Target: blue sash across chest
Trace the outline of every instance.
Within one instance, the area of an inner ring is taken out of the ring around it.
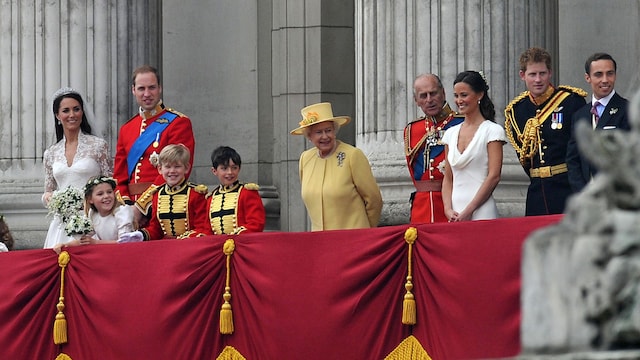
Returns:
[[[128,177],[130,178],[138,161],[148,147],[155,141],[159,141],[160,134],[170,125],[172,121],[176,119],[178,115],[170,112],[166,112],[162,116],[153,122],[141,133],[132,146],[127,157]]]

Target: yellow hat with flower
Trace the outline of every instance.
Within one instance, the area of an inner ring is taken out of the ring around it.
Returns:
[[[340,116],[334,117],[331,104],[327,102],[323,102],[307,106],[301,110],[302,119],[299,123],[300,126],[290,132],[293,135],[300,135],[304,134],[304,129],[315,124],[327,121],[334,121],[338,126],[342,126],[348,123],[350,120],[350,116]]]

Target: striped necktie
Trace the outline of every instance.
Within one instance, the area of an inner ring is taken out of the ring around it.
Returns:
[[[590,111],[593,116],[592,117],[592,125],[594,129],[595,129],[598,123],[599,119],[600,118],[598,114],[597,107],[598,106],[600,105],[599,101],[596,101],[592,106]]]

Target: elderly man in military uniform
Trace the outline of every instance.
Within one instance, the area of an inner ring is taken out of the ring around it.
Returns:
[[[538,215],[559,214],[564,212],[566,200],[573,193],[568,180],[568,170],[566,161],[567,145],[571,136],[571,120],[574,113],[586,103],[584,98],[587,94],[583,89],[566,86],[553,87],[550,81],[552,76],[551,57],[546,50],[534,47],[527,50],[520,55],[520,78],[525,82],[527,90],[512,100],[505,109],[505,129],[507,136],[518,155],[520,163],[530,179],[527,194],[525,216]]]
[[[441,191],[445,160],[444,145],[439,141],[447,128],[462,123],[463,117],[455,117],[455,113],[446,102],[445,92],[439,77],[433,74],[424,74],[417,77],[414,81],[414,100],[416,104],[423,112],[424,116],[408,124],[404,130],[405,155],[410,174],[416,190],[411,195],[411,223],[431,223],[448,221],[444,213],[444,208]]]

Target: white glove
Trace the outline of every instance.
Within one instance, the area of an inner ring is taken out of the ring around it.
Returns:
[[[8,252],[8,248],[7,247],[4,243],[0,242],[0,252]]]
[[[119,239],[118,238],[117,243],[125,243],[140,242],[144,240],[143,232],[139,231],[135,231],[133,232],[125,233],[121,235]]]

